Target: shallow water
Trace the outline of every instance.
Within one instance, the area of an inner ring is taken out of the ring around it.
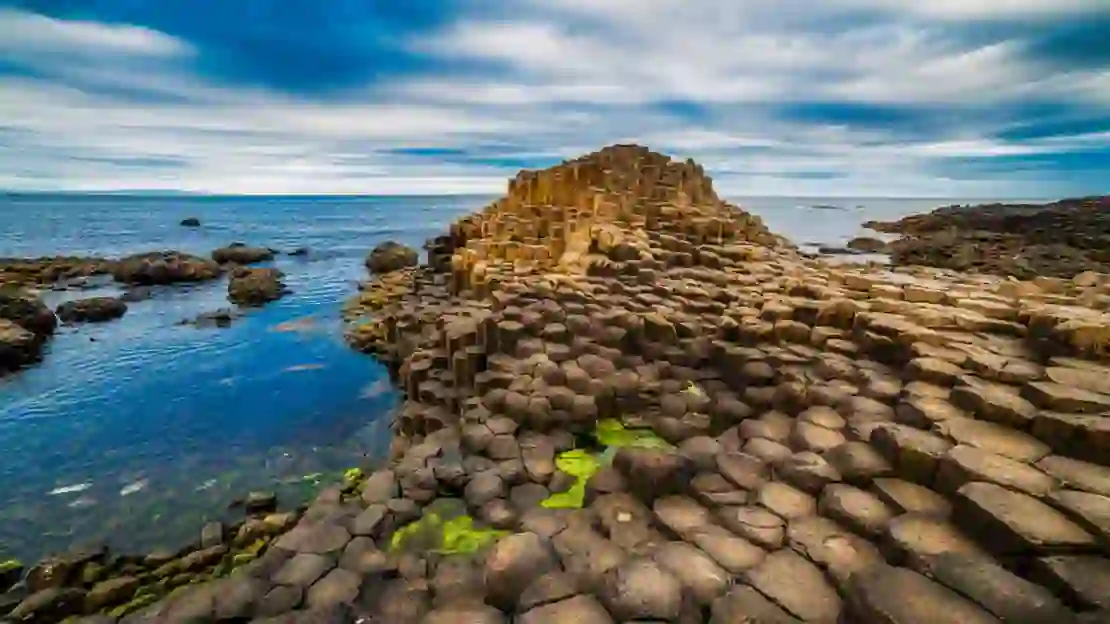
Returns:
[[[81,543],[104,542],[127,551],[177,546],[196,537],[204,520],[235,517],[226,505],[251,489],[276,490],[283,501],[292,505],[311,496],[318,482],[334,481],[345,468],[381,459],[388,447],[388,415],[396,400],[382,366],[344,347],[340,331],[339,306],[366,274],[361,260],[374,245],[389,238],[419,247],[426,238],[442,233],[454,217],[480,208],[488,197],[337,198],[186,198],[78,196],[0,197],[0,256],[115,255],[170,248],[202,254],[234,241],[282,249],[311,248],[307,258],[281,256],[275,261],[294,293],[221,329],[197,329],[178,322],[226,305],[226,280],[191,288],[163,288],[150,300],[131,304],[126,317],[110,323],[61,329],[41,364],[0,382],[0,560],[13,556],[28,560]],[[859,225],[869,219],[892,219],[953,202],[949,200],[891,200],[824,198],[732,198],[739,205],[762,216],[771,229],[799,243],[842,245],[854,236],[870,234]],[[120,292],[110,284],[101,290],[45,294],[52,307],[65,299]],[[201,219],[201,228],[180,227],[179,220],[191,216]]]
[[[195,287],[160,289],[151,300],[129,304],[128,314],[116,322],[62,329],[52,341],[42,364],[0,381],[0,557],[14,556],[27,560],[77,544],[103,541],[126,551],[176,546],[196,537],[204,520],[236,515],[226,505],[252,489],[276,490],[283,501],[294,505],[312,494],[315,482],[334,480],[344,469],[382,457],[388,447],[388,414],[396,400],[384,369],[372,359],[349,350],[342,342],[339,307],[366,275],[362,262],[369,249],[388,237],[418,247],[458,215],[482,206],[481,198],[195,199],[88,197],[0,198],[0,256],[77,255],[119,255],[153,249],[176,249],[203,254],[235,240],[289,251],[304,246],[313,251],[307,258],[279,256],[274,264],[284,271],[293,294],[235,321],[229,329],[198,329],[178,322],[226,306],[226,280]],[[102,289],[44,293],[51,307],[66,299],[121,292],[110,284]],[[194,230],[177,225],[186,215],[200,218],[203,227]]]

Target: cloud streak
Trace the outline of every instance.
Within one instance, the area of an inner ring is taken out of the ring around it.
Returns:
[[[244,19],[241,30],[200,31],[204,23],[165,17],[179,2],[168,0],[161,13],[64,15],[0,9],[0,187],[18,190],[173,190],[226,193],[496,193],[520,167],[542,167],[613,142],[636,142],[704,162],[724,192],[738,195],[1051,196],[1110,191],[1097,167],[1110,161],[1110,65],[1091,62],[1064,70],[1048,55],[1047,32],[1110,15],[1089,1],[1014,0],[906,3],[883,0],[837,0],[818,4],[800,0],[639,0],[523,0],[493,13],[485,2],[445,1],[435,22],[393,16],[397,30],[386,37],[370,27],[383,18],[348,3],[327,7],[289,0],[301,22],[312,11],[339,11],[345,36],[317,33],[331,48],[319,67],[362,60],[367,71],[320,72],[319,85],[308,85],[301,67],[296,80],[280,78],[281,63],[312,48],[277,34],[298,24]],[[258,69],[259,51],[243,66],[212,68],[249,43],[273,54],[273,66]]]

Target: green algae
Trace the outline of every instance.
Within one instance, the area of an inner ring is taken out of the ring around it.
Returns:
[[[598,422],[594,431],[594,436],[601,445],[606,447],[627,448],[642,448],[669,449],[674,447],[650,429],[644,428],[628,428],[621,420],[611,419],[605,419]]]
[[[344,488],[350,488],[356,486],[363,478],[363,473],[361,469],[357,467],[353,467],[346,470],[343,475],[343,484]]]
[[[460,515],[446,520],[438,513],[431,512],[425,514],[422,518],[403,527],[396,531],[390,541],[390,552],[421,550],[431,551],[441,555],[474,554],[503,536],[508,535],[508,531],[479,528],[475,526],[473,518],[468,515]]]
[[[0,562],[0,574],[6,573],[15,570],[22,568],[23,564],[17,559],[8,559]]]
[[[672,449],[672,445],[649,429],[627,427],[621,420],[611,419],[603,419],[596,424],[592,437],[605,449],[599,453],[594,453],[584,449],[572,449],[559,454],[556,458],[556,468],[576,479],[567,491],[554,493],[540,503],[542,507],[550,509],[578,509],[584,507],[585,501],[586,485],[590,478],[604,466],[609,465],[619,448],[637,448]]]

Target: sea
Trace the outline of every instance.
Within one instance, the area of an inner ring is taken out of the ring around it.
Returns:
[[[387,457],[390,417],[399,400],[385,369],[372,358],[352,351],[343,342],[339,308],[367,275],[363,259],[376,244],[391,239],[419,248],[427,238],[443,233],[451,220],[485,206],[493,197],[470,196],[394,197],[265,197],[33,194],[0,196],[0,257],[33,257],[60,254],[116,257],[143,251],[174,249],[203,255],[236,241],[281,250],[272,264],[284,272],[291,295],[247,314],[227,328],[197,328],[180,322],[226,306],[226,281],[157,290],[152,298],[131,304],[122,320],[61,328],[49,345],[42,363],[0,380],[0,561],[13,557],[29,563],[49,553],[101,544],[129,554],[177,548],[197,539],[203,523],[242,517],[232,504],[250,491],[274,491],[285,508],[302,504],[352,466],[370,470]],[[893,219],[945,205],[1037,200],[732,197],[728,200],[761,217],[770,228],[804,248],[842,246],[855,235],[873,235],[860,225],[870,219]],[[104,281],[87,290],[45,291],[43,297],[52,308],[69,299],[121,293],[117,285]],[[178,225],[187,216],[202,221],[197,229]],[[310,250],[304,257],[284,254],[301,247]]]

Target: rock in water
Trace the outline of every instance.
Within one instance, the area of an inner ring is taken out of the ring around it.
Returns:
[[[112,297],[95,297],[62,303],[57,309],[58,318],[67,323],[76,323],[89,322],[93,323],[110,321],[122,317],[128,309],[126,304],[121,299]]]
[[[387,241],[375,247],[366,259],[366,265],[372,274],[383,274],[418,265],[419,255],[415,250],[394,241]]]
[[[268,302],[277,300],[286,294],[287,290],[281,280],[285,275],[276,268],[258,268],[238,267],[233,270],[228,286],[228,299],[233,303],[245,306],[261,306]]]
[[[188,217],[181,220],[180,225],[184,227],[198,227],[202,224],[199,219],[195,217]]]
[[[40,360],[42,351],[40,342],[34,334],[11,321],[6,319],[0,319],[0,373],[17,370],[26,365]]]
[[[57,325],[57,319],[52,311],[39,299],[16,290],[0,289],[0,318],[6,319],[15,323],[34,334],[40,339],[45,339],[53,334]]]
[[[176,251],[163,251],[137,254],[120,259],[116,264],[112,272],[115,280],[123,283],[143,285],[156,285],[177,283],[198,282],[214,279],[222,274],[222,268],[212,260]]]
[[[234,243],[231,245],[214,250],[211,255],[214,261],[220,264],[252,264],[272,260],[275,254],[270,248],[253,247],[247,246],[241,243]]]

